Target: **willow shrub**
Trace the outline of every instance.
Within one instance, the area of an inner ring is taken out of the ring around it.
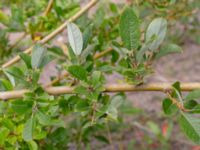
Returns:
[[[119,74],[124,78],[121,82],[128,83],[135,85],[143,84],[145,82],[144,78],[153,72],[151,65],[154,61],[168,54],[182,51],[181,47],[170,41],[165,39],[168,30],[167,12],[167,5],[157,2],[154,4],[146,2],[141,2],[140,6],[124,6],[111,3],[105,7],[101,4],[92,17],[84,15],[73,23],[68,23],[67,30],[67,41],[64,41],[65,49],[50,42],[47,45],[35,44],[31,55],[20,52],[20,44],[16,47],[10,49],[8,38],[8,34],[12,32],[24,32],[31,35],[31,39],[24,39],[28,43],[32,43],[35,39],[44,37],[45,33],[53,30],[61,22],[65,20],[80,9],[78,3],[68,1],[68,4],[61,0],[55,2],[51,11],[47,16],[39,16],[40,10],[45,8],[46,2],[32,1],[11,3],[1,2],[1,7],[11,5],[11,17],[0,11],[0,22],[5,25],[0,32],[0,55],[3,60],[8,60],[10,56],[20,53],[21,62],[8,68],[2,69],[2,74],[0,78],[0,87],[1,91],[9,91],[21,89],[27,89],[31,92],[24,94],[22,98],[11,99],[6,101],[0,101],[0,145],[1,149],[65,149],[74,143],[79,150],[89,144],[94,138],[108,144],[109,140],[104,133],[109,123],[114,122],[118,123],[122,121],[120,115],[128,113],[133,115],[139,110],[127,104],[125,93],[120,92],[113,95],[104,92],[104,85],[107,83],[106,76],[114,73]],[[182,97],[179,82],[173,84],[173,90],[167,92],[168,96],[163,101],[163,110],[166,115],[177,118],[182,131],[195,143],[200,144],[200,120],[197,115],[200,111],[198,100],[200,96],[199,90],[189,93],[186,97]],[[58,70],[65,70],[70,74],[56,84],[61,85],[74,86],[74,92],[70,94],[66,94],[54,96],[45,92],[39,82],[40,76],[45,66],[52,60],[56,60]],[[152,5],[157,7],[150,10],[157,10],[153,11],[150,18],[146,13],[144,17],[145,10],[140,8],[151,7]],[[94,54],[100,53],[109,48],[113,49],[104,54],[103,58],[95,59]],[[176,2],[167,2],[171,9],[176,6]],[[23,4],[23,8],[18,7]]]

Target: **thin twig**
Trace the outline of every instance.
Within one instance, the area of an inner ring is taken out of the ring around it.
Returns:
[[[137,92],[142,91],[140,92],[149,91],[157,91],[164,92],[168,90],[172,90],[174,88],[170,85],[172,85],[172,83],[148,83],[150,84],[145,84],[138,86],[133,85],[129,84],[113,84],[105,85],[104,88],[105,89],[104,92]],[[51,95],[71,94],[75,93],[74,92],[74,87],[64,86],[58,86],[56,87],[52,87],[44,88],[45,91]],[[9,99],[21,98],[26,93],[30,91],[27,89],[23,89],[21,90],[1,92],[0,93],[0,99],[4,100]],[[196,82],[192,83],[181,83],[181,90],[184,91],[191,91],[196,89],[200,89],[200,83]]]
[[[45,37],[41,40],[36,43],[44,44],[55,37],[57,35],[63,31],[67,26],[69,22],[72,22],[78,18],[82,15],[98,2],[100,0],[91,0],[86,6],[79,11],[73,16],[66,21],[59,27],[56,29],[51,33]],[[17,56],[7,62],[2,65],[2,68],[6,68],[14,64],[20,60],[20,56],[18,54]],[[32,52],[33,45],[32,47],[31,45],[31,47],[25,50],[25,51],[23,52],[28,54]]]
[[[43,16],[47,16],[51,10],[51,9],[53,6],[54,0],[49,0],[49,1],[48,5],[43,14]]]
[[[99,53],[97,53],[94,55],[94,59],[98,59],[104,56],[113,50],[113,48],[108,48],[108,49]]]
[[[181,110],[184,112],[188,112],[191,110],[186,109],[181,102],[180,102],[173,97],[168,93],[167,94],[169,98],[172,102],[174,104]]]

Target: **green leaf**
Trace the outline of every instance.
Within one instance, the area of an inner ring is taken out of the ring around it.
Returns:
[[[28,142],[29,149],[32,150],[38,150],[38,146],[36,142],[35,141],[32,141]]]
[[[148,43],[144,43],[140,49],[137,53],[136,55],[136,59],[138,62],[142,62],[143,60],[143,55],[144,55],[146,51],[148,51],[149,46]]]
[[[80,59],[82,63],[87,62],[85,63],[89,63],[89,61],[87,61],[87,57],[92,54],[93,54],[93,53],[95,50],[95,46],[93,45],[89,45],[89,47],[88,45],[86,49],[84,49],[84,50],[82,54],[81,53],[81,58]]]
[[[87,48],[88,43],[92,35],[92,31],[93,27],[94,26],[90,25],[84,30],[83,35],[83,51],[86,47]]]
[[[50,125],[56,127],[65,127],[65,122],[63,120],[59,119],[55,119],[51,120],[51,121]]]
[[[64,55],[63,51],[60,47],[54,46],[47,49],[47,50],[52,53],[58,56],[63,56]]]
[[[66,129],[62,127],[59,128],[55,129],[57,130],[54,130],[52,134],[50,134],[50,139],[56,143],[57,142],[59,142],[67,140],[68,137],[67,136],[69,131]]]
[[[9,27],[11,31],[24,31],[25,26],[24,24],[25,18],[23,12],[25,11],[22,9],[18,9],[20,8],[16,5],[12,5],[11,12],[11,17],[9,23]]]
[[[117,108],[113,107],[109,106],[111,107],[108,107],[108,109],[106,113],[107,114],[107,118],[110,120],[112,120],[117,121],[118,113]]]
[[[156,59],[157,59],[163,56],[173,53],[178,53],[182,52],[182,48],[179,46],[175,44],[168,44],[164,46],[163,46],[160,50],[156,55]]]
[[[112,63],[116,63],[118,60],[120,56],[118,52],[116,51],[112,51],[111,54],[112,52],[112,57],[111,61]]]
[[[91,79],[91,84],[94,86],[92,87],[98,88],[96,87],[101,86],[104,81],[104,79],[100,71],[94,71],[92,74]]]
[[[8,129],[3,127],[3,128],[0,129],[0,146],[4,145],[5,139],[6,141],[8,134],[9,136],[9,130]]]
[[[7,108],[7,103],[3,101],[0,101],[0,115],[4,114],[6,112]]]
[[[37,118],[40,124],[45,126],[50,125],[51,121],[51,118],[47,115],[40,111],[38,111],[36,115]]]
[[[179,92],[181,92],[180,83],[181,82],[176,81],[178,82],[173,83],[172,86],[173,87]]]
[[[80,55],[82,51],[83,47],[83,39],[82,34],[80,30],[77,25],[76,25],[73,23],[69,23],[67,27],[69,42],[72,49],[75,55]]]
[[[75,65],[73,65],[68,68],[68,72],[76,78],[80,80],[82,80],[86,81],[87,79],[87,71],[81,66]]]
[[[42,63],[43,63],[46,53],[47,50],[45,50],[47,49],[39,45],[37,45],[33,47],[33,48],[32,54],[31,61],[32,68],[40,68]]]
[[[186,96],[185,100],[196,100],[200,99],[200,89],[196,89],[198,90],[195,90],[191,92]]]
[[[0,79],[0,88],[4,88],[6,90],[12,90],[13,88],[12,84],[7,80],[5,79]]]
[[[134,12],[131,8],[126,8],[124,12],[122,14],[120,21],[120,33],[122,40],[124,43],[125,47],[129,50],[137,49],[139,47],[140,43],[140,23],[138,18]]]
[[[200,144],[200,119],[198,118],[193,117],[191,114],[182,113],[179,119],[179,123],[182,130],[186,135],[189,138],[194,142],[197,144]]]
[[[33,84],[32,85],[36,84],[36,86],[40,77],[40,73],[37,69],[37,71],[34,71],[32,74],[32,82]]]
[[[110,103],[111,107],[118,108],[121,106],[125,99],[125,96],[120,94],[116,94],[118,95],[114,95],[111,99],[111,105]]]
[[[103,24],[104,20],[106,14],[104,9],[102,7],[104,6],[102,5],[95,13],[94,18],[95,18],[93,22],[95,26],[95,27],[100,28],[101,25]]]
[[[11,119],[5,118],[1,121],[1,122],[4,127],[5,127],[11,131],[13,131],[15,127],[15,125],[12,121]]]
[[[142,110],[141,109],[129,106],[128,108],[127,106],[125,107],[120,108],[120,112],[127,115],[133,115],[142,113]]]
[[[172,94],[172,96],[174,96],[178,98],[180,101],[181,91],[180,82],[176,82],[171,86],[175,89],[174,90]]]
[[[0,10],[0,22],[6,25],[9,24],[9,16],[8,16]]]
[[[110,3],[109,6],[111,11],[115,14],[119,13],[118,12],[118,8],[116,4],[114,3]]]
[[[109,144],[109,140],[104,136],[100,135],[98,135],[94,137],[97,139],[97,140],[106,144]]]
[[[149,49],[153,51],[155,51],[160,45],[163,41],[165,37],[167,30],[167,21],[163,18],[157,18],[153,20],[148,27],[146,32],[145,39],[145,40],[147,44],[150,40],[152,42],[149,45]]]
[[[176,104],[175,106],[170,99],[166,98],[167,99],[164,99],[162,104],[163,110],[166,115],[171,115],[177,112],[178,108],[177,110]]]
[[[23,60],[29,70],[30,69],[32,68],[31,65],[31,58],[28,54],[24,53],[21,53],[20,56],[22,60]]]
[[[15,112],[22,115],[23,114],[27,113],[27,112],[32,110],[32,107],[33,103],[34,102],[30,101],[16,100],[11,102],[11,107],[14,111]]]
[[[34,121],[32,116],[31,118],[27,120],[24,126],[24,127],[23,131],[22,136],[25,141],[32,141],[33,137],[33,123]]]
[[[78,86],[74,89],[74,91],[75,93],[84,95],[89,92],[88,91],[87,87],[85,87],[80,85]]]
[[[12,75],[5,71],[4,72],[4,73],[9,80],[13,87],[15,86],[15,79]]]
[[[120,111],[122,114],[131,115],[138,114],[143,112],[142,109],[137,108],[132,105],[130,101],[125,101],[122,105],[121,107],[120,105]]]
[[[147,124],[151,131],[152,132],[156,135],[159,135],[161,132],[159,126],[155,123],[151,121],[150,121],[148,122],[147,123]]]
[[[191,109],[196,108],[194,107],[198,105],[199,104],[195,101],[193,100],[189,100],[184,103],[184,107],[187,109]]]
[[[107,117],[108,119],[115,120],[116,122],[118,115],[118,108],[121,106],[125,99],[125,96],[122,94],[118,94],[114,95],[111,99],[110,105],[108,107],[106,111]]]
[[[88,103],[86,100],[81,100],[77,102],[76,106],[76,110],[82,112],[88,110],[90,105]]]
[[[37,140],[42,140],[42,139],[46,138],[47,134],[48,131],[46,131],[42,130],[44,131],[39,131],[34,133],[34,139]]]
[[[14,82],[12,81],[13,79],[11,78],[14,77],[16,79],[20,80],[24,80],[24,73],[21,69],[21,68],[13,66],[14,67],[11,67],[5,70],[4,72],[7,76],[9,78],[10,82]],[[10,77],[11,75],[12,77]]]
[[[190,102],[190,108],[193,107],[190,111],[191,113],[196,114],[200,114],[200,104],[196,104],[196,106],[194,101],[192,105]]]

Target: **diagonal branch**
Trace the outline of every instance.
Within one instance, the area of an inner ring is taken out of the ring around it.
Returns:
[[[149,91],[156,91],[165,92],[173,89],[171,85],[173,83],[150,83],[139,86],[137,86],[129,84],[111,84],[105,85],[105,88],[104,92],[137,92],[142,91],[140,92]],[[45,91],[51,95],[71,94],[75,93],[74,92],[74,87],[64,86],[59,86],[57,87],[49,87],[44,89]],[[4,100],[9,99],[22,98],[25,93],[29,92],[29,90],[25,89],[21,89],[23,90],[10,91],[4,92],[0,92],[0,99]],[[196,82],[190,82],[188,83],[181,83],[181,90],[184,91],[191,91],[196,89],[200,89],[200,83]]]
[[[73,16],[66,21],[59,27],[51,33],[42,39],[43,40],[38,41],[38,43],[43,44],[44,44],[53,38],[64,30],[67,26],[69,22],[73,22],[74,21],[82,15],[98,2],[100,0],[91,0],[89,3]],[[2,68],[6,68],[14,64],[20,60],[20,56],[18,55],[12,59],[4,64],[3,63]],[[31,47],[25,50],[25,51],[23,52],[28,54],[32,52],[33,45],[32,47],[31,45]]]

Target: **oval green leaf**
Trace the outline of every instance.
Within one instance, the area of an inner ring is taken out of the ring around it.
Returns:
[[[80,30],[77,25],[76,25],[73,23],[69,23],[67,27],[69,42],[72,49],[75,55],[80,55],[82,51],[83,47],[83,39],[82,34]]]
[[[32,141],[33,137],[32,133],[33,135],[33,117],[31,117],[31,118],[27,120],[24,126],[24,127],[23,131],[22,136],[25,141]]]
[[[166,115],[172,115],[176,113],[178,109],[177,108],[175,104],[173,104],[171,100],[167,98],[165,99],[164,99],[162,104],[163,110]]]
[[[32,68],[40,68],[44,60],[46,52],[46,48],[43,47],[39,45],[35,45],[37,46],[34,46],[32,53],[31,62]]]
[[[126,8],[124,12],[122,14],[120,21],[120,35],[124,43],[125,47],[129,50],[137,49],[139,47],[140,43],[140,24],[139,20],[137,16],[134,12],[132,8]]]
[[[76,78],[80,80],[82,80],[86,81],[87,79],[87,71],[85,70],[86,69],[81,66],[77,65],[73,65],[68,68],[68,72]]]
[[[148,27],[146,32],[145,41],[147,43],[151,43],[149,44],[148,45],[150,50],[155,51],[160,45],[163,41],[165,37],[167,30],[167,21],[163,18],[157,18],[153,20]]]
[[[195,90],[191,92],[186,96],[185,100],[196,100],[200,99],[200,89],[196,89],[198,90]]]
[[[182,48],[179,46],[175,44],[168,44],[164,46],[163,46],[160,50],[156,55],[156,59],[157,59],[163,56],[173,53],[178,53],[182,52]]]
[[[185,133],[188,138],[189,138],[194,142],[198,144],[200,144],[200,119],[198,118],[193,117],[191,114],[182,113],[179,119],[179,123],[183,132]]]

